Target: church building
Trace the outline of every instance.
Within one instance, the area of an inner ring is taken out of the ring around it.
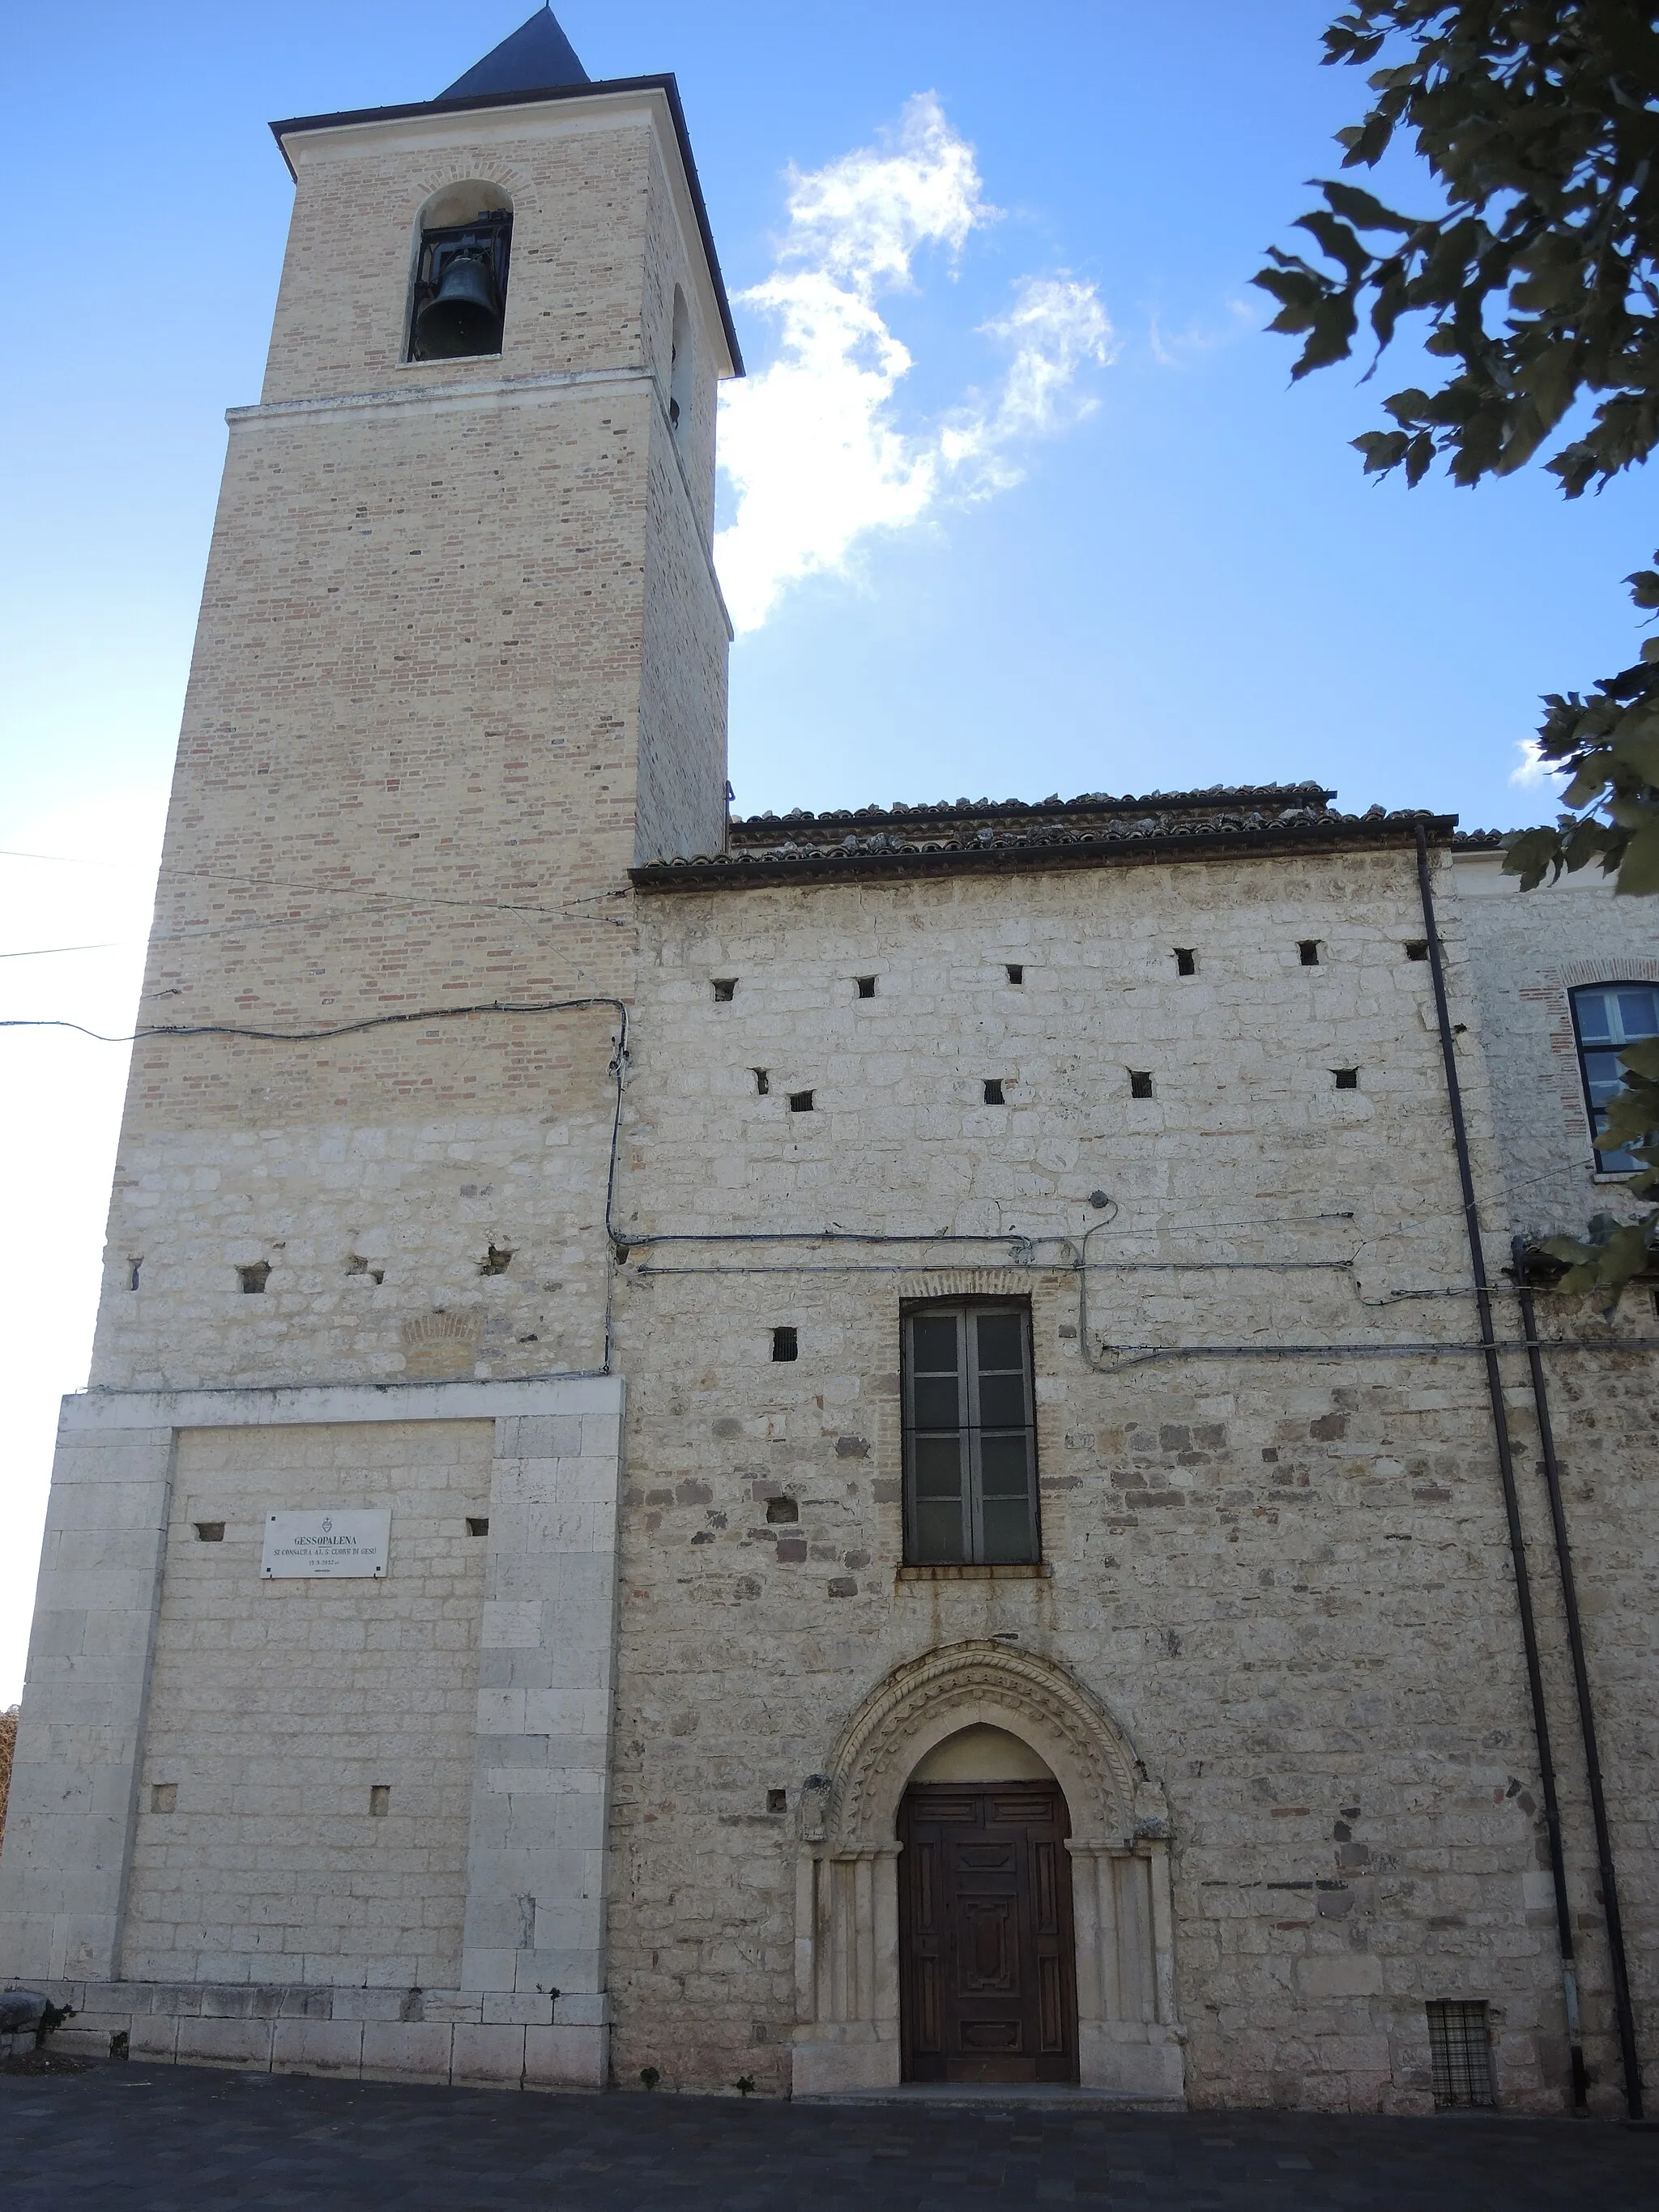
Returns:
[[[232,410],[114,1182],[90,1384],[64,1401],[0,1871],[0,1978],[75,2007],[60,2045],[167,2062],[483,2084],[827,2097],[1030,2094],[1155,2106],[1635,2111],[1659,2052],[1659,1317],[1639,1285],[1610,1316],[1551,1294],[1538,1240],[1627,1206],[1628,1157],[1598,1142],[1621,1043],[1659,1032],[1659,907],[1580,877],[1522,896],[1496,836],[1428,811],[1344,813],[1323,784],[727,817],[727,619],[712,557],[717,392],[743,366],[674,77],[592,82],[545,8],[436,100],[276,124],[295,202],[261,396]]]

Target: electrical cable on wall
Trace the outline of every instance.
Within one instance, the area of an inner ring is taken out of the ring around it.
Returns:
[[[108,1036],[64,1019],[0,1018],[0,1029],[51,1029],[69,1030],[105,1043],[133,1043],[155,1038],[218,1036],[277,1043],[322,1042],[386,1028],[489,1013],[522,1016],[606,1007],[617,1012],[620,1027],[609,1070],[616,1091],[607,1170],[604,1225],[607,1242],[603,1363],[599,1370],[573,1370],[558,1379],[580,1379],[612,1373],[615,1265],[627,1253],[614,1228],[614,1203],[623,1095],[629,1063],[629,1009],[624,1000],[605,994],[592,994],[569,1000],[518,1002],[501,1000],[392,1012],[312,1030],[277,1030],[222,1023],[149,1025],[124,1036]]]

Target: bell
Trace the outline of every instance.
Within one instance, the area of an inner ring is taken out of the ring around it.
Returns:
[[[421,309],[416,319],[416,345],[423,358],[443,358],[499,352],[501,337],[501,317],[489,258],[484,252],[462,249],[447,258],[435,295]]]

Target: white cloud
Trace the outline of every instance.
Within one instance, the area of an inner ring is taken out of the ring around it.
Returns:
[[[1516,748],[1521,757],[1507,779],[1511,786],[1525,789],[1548,788],[1565,772],[1543,758],[1535,738],[1518,740]]]
[[[1268,317],[1264,305],[1234,297],[1224,301],[1225,321],[1193,322],[1177,331],[1166,330],[1157,310],[1150,314],[1147,331],[1148,349],[1158,365],[1176,369],[1264,328]]]
[[[1019,448],[1079,421],[1096,403],[1079,384],[1085,369],[1110,358],[1110,325],[1093,286],[1060,276],[1023,280],[1010,313],[982,327],[1010,356],[994,392],[969,395],[942,420],[914,432],[900,426],[892,403],[914,361],[877,304],[884,295],[915,289],[915,257],[928,246],[957,256],[971,234],[998,217],[984,198],[972,147],[952,131],[935,95],[913,98],[888,146],[856,150],[811,173],[792,175],[787,230],[772,276],[738,297],[778,323],[779,354],[766,368],[726,391],[720,417],[720,461],[736,499],[732,522],[717,538],[715,559],[737,629],[760,628],[789,585],[814,574],[848,574],[860,542],[872,532],[914,526],[944,500],[985,498],[1020,480]]]

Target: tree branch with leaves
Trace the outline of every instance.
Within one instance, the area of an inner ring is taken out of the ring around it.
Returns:
[[[1375,168],[1401,133],[1410,134],[1446,203],[1440,215],[1403,215],[1353,181],[1314,179],[1325,204],[1297,220],[1334,270],[1277,248],[1255,281],[1279,303],[1271,330],[1304,337],[1293,379],[1352,356],[1364,316],[1376,346],[1367,380],[1408,317],[1426,320],[1424,350],[1449,368],[1437,390],[1407,386],[1382,402],[1390,426],[1356,438],[1368,474],[1401,473],[1415,486],[1437,461],[1463,486],[1516,472],[1563,434],[1543,464],[1572,499],[1647,459],[1659,440],[1659,8],[1634,0],[1358,0],[1324,33],[1325,64],[1368,66],[1372,104],[1361,122],[1338,133],[1345,169]],[[1659,637],[1628,667],[1581,693],[1548,695],[1535,745],[1540,760],[1568,777],[1557,823],[1512,839],[1504,861],[1526,890],[1595,861],[1626,896],[1659,893]],[[1553,1237],[1547,1249],[1569,1265],[1561,1288],[1598,1291],[1607,1302],[1659,1258],[1659,1207],[1636,1224],[1598,1215],[1583,1239]],[[1643,1164],[1627,1188],[1637,1197],[1659,1196],[1659,1045],[1625,1052],[1626,1082],[1602,1133]],[[1659,614],[1659,570],[1629,578],[1638,609]],[[1580,402],[1593,403],[1583,427],[1566,421]]]

